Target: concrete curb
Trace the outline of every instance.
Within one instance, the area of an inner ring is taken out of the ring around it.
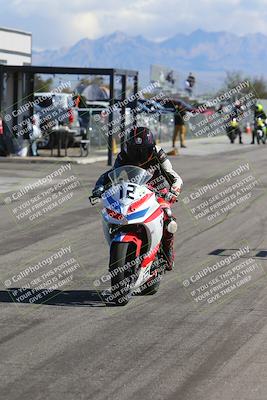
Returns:
[[[85,157],[83,158],[65,157],[21,157],[13,156],[15,157],[0,157],[0,162],[7,163],[27,163],[25,164],[32,163],[39,163],[37,164],[46,163],[68,163],[85,165],[90,164],[97,162],[105,161],[107,160],[107,156],[103,156]]]
[[[188,149],[179,149],[179,143],[177,143],[177,150],[178,154],[170,154],[170,156],[178,156],[178,157],[186,155],[192,156],[199,155],[205,156],[209,154],[219,154],[225,151],[231,151],[236,150],[236,146],[231,145],[230,148],[229,142],[224,134],[216,137],[208,138],[207,137],[201,138],[189,138],[185,141],[188,145]],[[103,150],[99,155],[95,154],[87,157],[40,157],[20,157],[16,156],[6,157],[0,157],[0,163],[3,162],[10,163],[8,162],[21,163],[70,163],[74,164],[85,165],[92,164],[98,162],[107,162],[107,150]],[[173,152],[170,142],[161,142],[160,144],[166,152]],[[207,145],[212,147],[211,153],[207,152]],[[116,154],[113,155],[114,161],[116,157]]]

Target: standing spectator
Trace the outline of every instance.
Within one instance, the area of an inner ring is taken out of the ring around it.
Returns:
[[[190,97],[192,94],[193,88],[195,85],[196,80],[192,73],[190,72],[185,82],[185,89],[188,93]]]
[[[173,148],[175,148],[176,141],[177,141],[179,135],[181,149],[182,148],[186,148],[185,143],[186,132],[186,128],[184,118],[186,112],[183,111],[180,106],[177,105],[175,106],[176,110],[174,117],[175,126],[173,136]]]
[[[1,114],[0,116],[0,122],[1,120],[0,127],[0,156],[10,156],[10,155],[15,153],[15,146],[16,142],[14,139],[14,135],[12,135],[8,126],[6,123],[4,117],[3,119]]]
[[[172,69],[167,75],[166,77],[166,81],[167,81],[173,85],[174,87],[175,82],[174,73]]]
[[[30,129],[29,135],[31,150],[31,155],[34,156],[39,156],[38,152],[38,148],[37,144],[38,140],[42,137],[42,135],[40,127],[40,119],[38,114],[34,114],[31,118],[30,123],[31,126],[29,127]]]
[[[237,133],[238,131],[239,139],[239,143],[242,144],[243,144],[242,139],[242,130],[240,126],[240,122],[242,117],[244,113],[245,108],[241,103],[239,100],[236,100],[233,107],[232,114],[232,119],[234,118],[237,120],[238,124]]]
[[[179,135],[180,143],[180,147],[182,148],[186,148],[185,143],[186,131],[185,118],[184,118],[187,112],[191,112],[193,111],[193,107],[182,102],[177,102],[173,101],[173,104],[175,108],[174,119],[175,124],[172,143],[174,148]]]
[[[175,149],[175,145],[179,135],[181,149],[182,148],[186,148],[185,144],[186,130],[185,119],[186,121],[185,115],[189,112],[193,114],[196,110],[194,107],[189,104],[184,102],[181,100],[176,100],[169,98],[165,98],[164,101],[165,108],[169,110],[173,110],[174,114],[174,130],[172,140],[173,148]]]
[[[1,115],[0,117],[0,156],[5,155],[6,155],[5,153],[4,136],[3,121]]]

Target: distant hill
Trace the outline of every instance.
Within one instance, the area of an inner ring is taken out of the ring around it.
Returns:
[[[241,36],[226,32],[208,32],[201,30],[197,30],[189,34],[178,34],[171,38],[160,42],[154,42],[141,36],[130,36],[122,32],[118,32],[93,40],[85,38],[79,41],[73,46],[56,50],[33,51],[33,65],[91,67],[114,67],[135,69],[140,71],[141,80],[143,83],[149,81],[149,72],[151,64],[165,65],[178,71],[181,78],[180,82],[181,86],[189,71],[193,72],[197,78],[200,91],[214,89],[220,86],[225,75],[225,71],[241,71],[250,75],[267,75],[266,67],[267,57],[267,36],[258,33]]]

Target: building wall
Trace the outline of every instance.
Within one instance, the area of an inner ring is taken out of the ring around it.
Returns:
[[[6,28],[0,28],[0,64],[15,65],[30,65],[32,56],[31,57],[32,49],[32,35],[29,33],[15,30]]]

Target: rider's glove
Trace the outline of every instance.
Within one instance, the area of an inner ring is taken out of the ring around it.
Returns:
[[[104,188],[103,186],[99,186],[99,187],[93,189],[92,192],[92,196],[89,197],[89,202],[90,200],[91,205],[95,205],[95,204],[100,202],[100,199],[102,195],[104,192]]]
[[[174,186],[174,185],[170,188],[170,192],[167,194],[167,198],[165,195],[166,200],[170,202],[171,203],[176,203],[174,202],[178,201],[178,196],[180,195],[181,187],[182,186]]]
[[[94,188],[92,191],[92,197],[97,198],[101,198],[102,195],[104,191],[104,187],[102,186],[101,186]]]
[[[178,201],[178,195],[177,193],[169,192],[165,195],[165,199],[170,203],[176,203],[174,202]]]

